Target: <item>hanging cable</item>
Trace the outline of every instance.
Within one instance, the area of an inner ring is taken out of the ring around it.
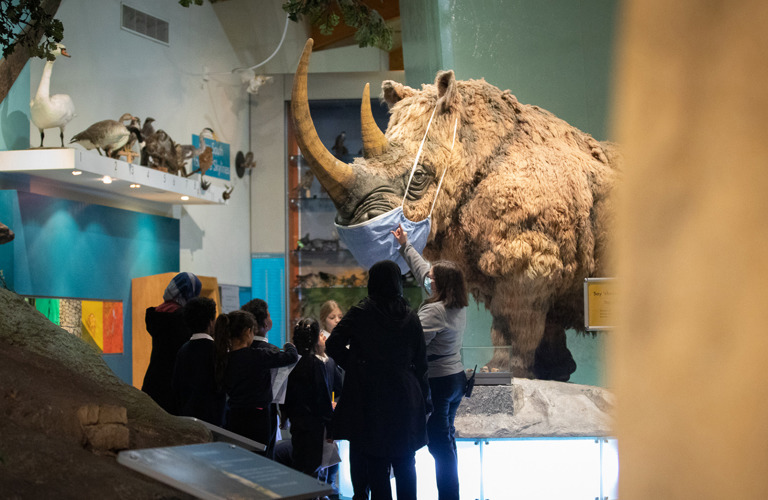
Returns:
[[[282,46],[286,37],[288,25],[290,20],[287,14],[284,28],[281,39],[277,47],[269,57],[260,63],[249,67],[240,67],[232,69],[230,72],[208,73],[206,75],[223,75],[230,74],[241,71],[253,70],[268,63],[278,52]]]

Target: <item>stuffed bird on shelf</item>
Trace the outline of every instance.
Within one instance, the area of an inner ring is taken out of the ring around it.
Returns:
[[[64,147],[64,130],[66,125],[75,115],[74,105],[69,95],[61,94],[50,95],[50,84],[52,69],[56,57],[61,56],[70,57],[65,46],[59,43],[51,53],[55,59],[46,61],[36,95],[30,102],[30,116],[32,123],[39,129],[41,138],[40,147],[43,147],[45,129],[52,128],[60,128],[61,147]]]
[[[78,143],[86,149],[97,149],[101,155],[101,149],[109,156],[114,158],[116,153],[127,143],[130,137],[130,132],[126,126],[115,120],[108,119],[94,123],[85,130],[75,135],[69,143]]]

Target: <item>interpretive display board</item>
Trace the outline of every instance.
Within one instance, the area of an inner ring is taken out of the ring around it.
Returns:
[[[118,463],[199,498],[215,500],[236,498],[261,499],[308,499],[333,494],[332,488],[316,479],[232,444],[216,442],[212,443],[122,451],[118,455]]]
[[[613,311],[615,298],[616,294],[615,289],[615,283],[613,278],[586,278],[584,284],[584,303],[585,313],[584,317],[586,330],[609,330],[613,328]]]
[[[197,422],[203,425],[211,432],[214,442],[222,442],[236,445],[249,451],[263,452],[267,447],[263,444],[217,426],[196,418],[187,416],[181,416],[179,417]]]
[[[230,156],[230,144],[225,143],[206,137],[202,137],[204,144],[212,149],[213,159],[212,165],[206,170],[205,175],[228,181],[231,179]],[[201,139],[200,135],[192,135],[192,143],[195,148],[199,148]],[[192,172],[200,170],[200,164],[199,160],[196,156],[192,161]]]

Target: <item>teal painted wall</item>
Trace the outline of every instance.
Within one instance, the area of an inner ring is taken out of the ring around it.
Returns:
[[[423,83],[433,83],[437,71],[453,69],[458,80],[483,79],[502,89],[509,89],[521,102],[540,106],[600,140],[608,140],[614,37],[620,3],[612,0],[592,0],[588,2],[576,2],[571,0],[400,0],[404,65],[407,85],[418,89]],[[605,334],[584,335],[568,330],[568,343],[578,366],[570,382],[604,386]],[[464,344],[464,366],[483,365],[492,355],[490,336],[491,317],[483,306],[473,302],[470,306]]]
[[[433,83],[437,71],[453,69],[460,80],[483,78],[502,89],[509,89],[521,102],[540,106],[600,140],[607,139],[612,61],[618,2],[611,0],[593,0],[585,3],[569,0],[400,0],[406,84],[417,89],[423,83]]]
[[[29,147],[30,143],[29,131],[30,127],[29,114],[30,90],[30,75],[29,64],[27,64],[15,82],[6,98],[0,104],[0,151],[9,150],[25,149]]]
[[[254,257],[251,264],[252,276],[251,296],[246,300],[242,304],[254,298],[259,298],[267,302],[270,315],[273,325],[267,337],[269,342],[280,347],[290,339],[286,322],[286,307],[285,270],[285,257],[281,254],[267,254]]]
[[[135,278],[179,270],[179,220],[10,190],[0,190],[0,217],[16,234],[15,240],[0,247],[0,267],[9,288],[21,295],[122,301],[124,314],[123,353],[102,355],[110,367],[125,383],[132,384],[132,359],[131,280]]]

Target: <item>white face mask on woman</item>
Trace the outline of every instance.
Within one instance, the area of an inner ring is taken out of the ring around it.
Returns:
[[[428,295],[432,296],[432,287],[433,279],[428,276],[427,275],[424,279],[424,285],[423,283],[424,288]]]

